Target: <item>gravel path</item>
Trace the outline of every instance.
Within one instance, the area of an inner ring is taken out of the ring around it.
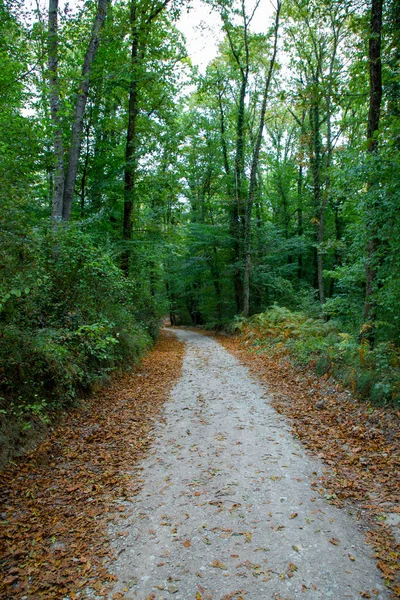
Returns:
[[[182,376],[165,408],[165,420],[156,426],[156,441],[148,458],[140,465],[139,476],[143,481],[143,489],[129,506],[133,513],[111,532],[117,557],[113,569],[119,580],[112,593],[121,592],[124,598],[192,600],[330,599],[389,598],[371,555],[371,551],[350,514],[329,504],[318,491],[318,474],[323,468],[320,462],[310,458],[291,434],[284,420],[270,407],[266,390],[249,375],[248,370],[214,340],[189,331],[176,330],[176,335],[187,344]]]

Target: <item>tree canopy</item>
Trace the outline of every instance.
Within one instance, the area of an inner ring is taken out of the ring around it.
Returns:
[[[400,149],[399,6],[395,0],[360,2],[337,0],[277,0],[272,18],[261,33],[252,28],[258,13],[244,0],[207,0],[208,6],[219,16],[223,35],[218,52],[203,74],[192,63],[177,23],[182,10],[191,10],[180,0],[89,0],[61,9],[57,0],[50,0],[46,12],[38,5],[28,10],[22,1],[0,0],[0,231],[2,240],[0,264],[0,334],[1,386],[7,408],[36,411],[69,402],[109,370],[137,359],[159,330],[161,317],[169,313],[174,324],[192,324],[218,328],[229,327],[235,320],[282,307],[328,323],[340,335],[334,351],[340,356],[344,341],[352,339],[352,354],[367,372],[395,369],[400,351],[400,202],[398,182]],[[399,376],[367,379],[366,390],[380,399],[399,398]]]

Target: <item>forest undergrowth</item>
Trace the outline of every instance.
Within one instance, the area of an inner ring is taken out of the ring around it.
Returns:
[[[183,344],[173,335],[163,332],[153,351],[146,356],[134,373],[116,377],[110,385],[93,396],[85,405],[70,412],[62,425],[31,454],[10,464],[2,475],[0,498],[2,517],[0,535],[0,564],[2,575],[0,582],[0,598],[4,600],[25,598],[30,600],[64,598],[74,600],[87,597],[89,588],[99,597],[107,597],[115,577],[108,573],[106,565],[112,558],[107,529],[109,523],[125,516],[119,500],[128,500],[140,490],[140,482],[132,478],[132,468],[144,456],[150,445],[153,425],[169,391],[180,375],[183,356]]]
[[[400,597],[400,443],[400,412],[395,407],[379,406],[359,397],[332,378],[329,372],[320,377],[308,366],[296,365],[287,348],[264,344],[259,330],[257,336],[254,327],[243,327],[241,335],[231,336],[217,334],[217,339],[258,377],[266,383],[275,409],[288,418],[294,433],[308,449],[317,455],[326,465],[324,477],[313,482],[316,496],[321,495],[337,507],[353,507],[357,518],[365,527],[367,541],[371,544],[385,583],[393,592],[394,597]]]
[[[311,316],[310,311],[291,311],[287,307],[275,305],[264,312],[254,315],[248,319],[237,321],[236,327],[243,332],[247,339],[261,348],[270,348],[284,356],[291,356],[296,364],[310,367],[317,375],[333,377],[345,386],[365,399],[370,400],[375,404],[400,406],[400,348],[393,342],[381,340],[371,344],[367,339],[363,339],[354,331],[344,328],[339,320]]]

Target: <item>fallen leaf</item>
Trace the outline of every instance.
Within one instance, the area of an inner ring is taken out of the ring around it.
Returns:
[[[331,538],[329,541],[329,543],[330,543],[337,546],[340,542],[341,541],[335,538]]]
[[[211,566],[215,568],[220,568],[218,569],[226,570],[227,568],[225,565],[225,564],[218,560],[215,560],[212,564]]]

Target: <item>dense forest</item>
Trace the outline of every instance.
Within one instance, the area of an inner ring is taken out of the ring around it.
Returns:
[[[0,0],[0,232],[0,359],[1,413],[46,415],[47,411],[72,402],[114,369],[134,364],[157,336],[162,317],[169,313],[173,324],[231,329],[247,327],[274,347],[285,348],[297,361],[312,363],[320,374],[334,374],[363,394],[383,403],[400,398],[400,188],[400,4],[396,1],[304,0],[278,1],[263,34],[252,29],[258,3],[228,0],[204,0],[220,18],[223,40],[204,74],[192,64],[176,22],[192,6],[180,0],[87,0],[72,7],[50,0],[46,11],[39,3],[28,6],[21,0]]]

